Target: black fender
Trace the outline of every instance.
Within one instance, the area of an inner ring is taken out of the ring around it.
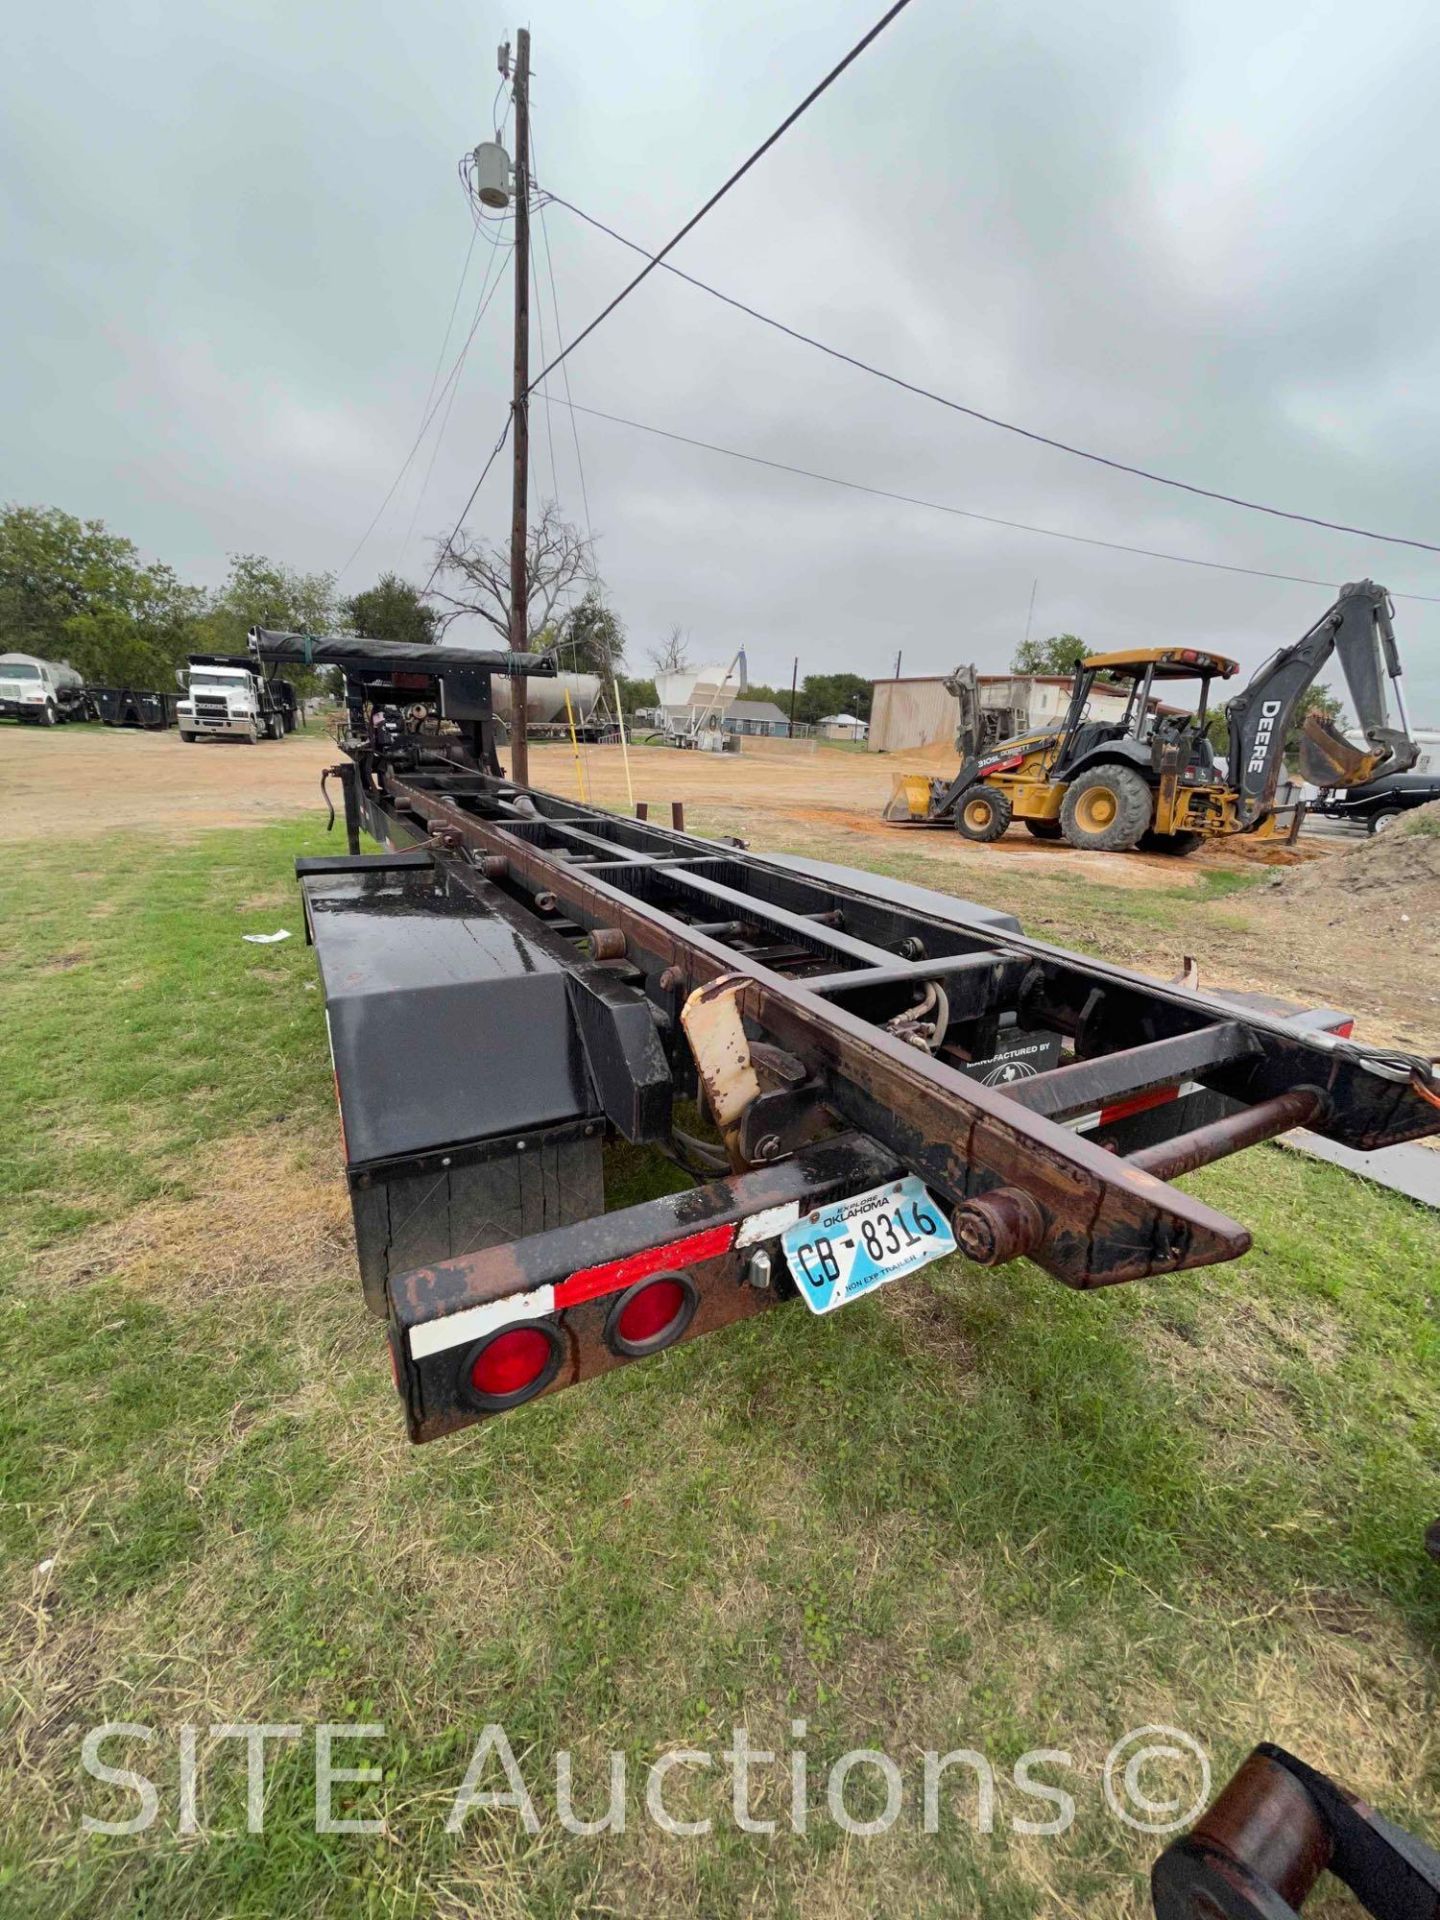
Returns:
[[[1063,778],[1067,784],[1083,773],[1103,764],[1123,764],[1143,774],[1152,785],[1156,782],[1156,776],[1153,757],[1149,745],[1123,739],[1102,743],[1083,756],[1067,769]]]

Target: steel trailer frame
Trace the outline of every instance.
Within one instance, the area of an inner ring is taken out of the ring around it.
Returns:
[[[674,1149],[676,1099],[703,1089],[731,1170],[688,1193],[603,1215],[546,1215],[542,1229],[472,1252],[450,1250],[367,1282],[373,1307],[384,1311],[412,1438],[427,1439],[498,1411],[466,1388],[467,1357],[497,1326],[532,1325],[554,1346],[548,1392],[638,1356],[616,1342],[607,1312],[646,1273],[677,1273],[692,1295],[683,1338],[795,1296],[776,1243],[784,1225],[836,1195],[917,1174],[950,1212],[961,1252],[988,1267],[1025,1255],[1068,1286],[1085,1289],[1232,1260],[1251,1245],[1244,1227],[1168,1181],[1301,1124],[1360,1150],[1440,1132],[1440,1093],[1432,1062],[1370,1048],[1286,1011],[1162,982],[1025,936],[1012,920],[854,873],[838,877],[521,787],[497,774],[483,726],[466,740],[409,735],[380,744],[354,725],[341,768],[350,856],[299,864],[311,936],[324,938],[327,887],[397,891],[396,861],[422,869],[436,913],[485,915],[562,973],[588,1091],[572,1117],[583,1141],[609,1132]],[[979,1073],[1015,1035],[1048,1035],[1065,1057],[1000,1089]],[[370,657],[346,671],[353,722],[379,669]],[[469,657],[467,689],[511,664]],[[352,1193],[396,1169],[351,1167]],[[449,1167],[465,1141],[414,1162]],[[394,852],[359,855],[362,828]],[[535,1151],[546,1129],[507,1148]]]

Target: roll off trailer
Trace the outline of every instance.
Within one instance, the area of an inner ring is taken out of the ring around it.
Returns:
[[[341,795],[348,853],[295,863],[323,987],[364,1302],[384,1322],[410,1439],[429,1441],[796,1299],[825,1314],[954,1250],[987,1267],[1026,1256],[1063,1284],[1084,1290],[1233,1260],[1252,1244],[1245,1226],[1168,1183],[1213,1161],[1301,1126],[1356,1149],[1373,1149],[1440,1131],[1440,1089],[1432,1061],[1357,1044],[1343,1014],[1159,981],[1027,936],[1013,916],[865,872],[749,850],[518,786],[502,774],[495,749],[492,678],[554,673],[554,657],[253,632],[259,662],[336,665],[344,679],[344,760],[325,774]],[[685,1192],[605,1212],[602,1147],[611,1136],[661,1149],[695,1177]],[[688,1101],[709,1115],[702,1138]],[[385,851],[361,853],[362,831]]]

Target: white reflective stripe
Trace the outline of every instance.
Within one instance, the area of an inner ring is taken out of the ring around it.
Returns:
[[[553,1285],[546,1285],[531,1292],[513,1295],[497,1301],[464,1309],[436,1320],[419,1324],[411,1329],[409,1339],[411,1357],[417,1361],[477,1339],[505,1324],[544,1316],[554,1311],[555,1297]]]
[[[764,1210],[746,1218],[741,1224],[734,1245],[739,1248],[776,1236],[799,1220],[800,1207],[797,1200]]]

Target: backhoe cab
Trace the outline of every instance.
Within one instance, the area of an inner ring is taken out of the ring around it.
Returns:
[[[1184,855],[1207,838],[1237,834],[1294,839],[1304,807],[1275,805],[1287,733],[1307,689],[1334,652],[1339,658],[1369,751],[1357,751],[1328,723],[1309,717],[1300,762],[1305,777],[1324,787],[1346,785],[1413,766],[1418,751],[1408,731],[1387,591],[1365,580],[1343,588],[1337,601],[1297,643],[1276,653],[1225,707],[1229,748],[1222,764],[1206,735],[1211,685],[1237,674],[1237,662],[1204,648],[1148,648],[1091,656],[1078,667],[1067,712],[1059,727],[1013,738],[978,751],[975,702],[962,702],[961,769],[951,782],[901,775],[884,816],[893,823],[950,821],[966,839],[995,841],[1018,819],[1037,837],[1100,851],[1148,850]],[[1120,716],[1102,719],[1091,714],[1092,694],[1101,687],[1127,694]],[[1384,683],[1389,675],[1402,725],[1390,727]],[[1194,701],[1175,701],[1177,683],[1199,681]]]
[[[1017,819],[1039,838],[1062,838],[1079,849],[1124,850],[1140,845],[1183,854],[1198,844],[1204,820],[1224,817],[1226,789],[1205,731],[1210,683],[1237,673],[1235,661],[1198,649],[1148,648],[1088,657],[1077,669],[1067,714],[1058,729],[1013,740],[968,759],[955,780],[954,822],[963,837],[983,842],[996,839]],[[1093,718],[1091,697],[1098,685],[1128,693],[1119,718]],[[1179,683],[1199,681],[1194,705],[1161,698]]]

